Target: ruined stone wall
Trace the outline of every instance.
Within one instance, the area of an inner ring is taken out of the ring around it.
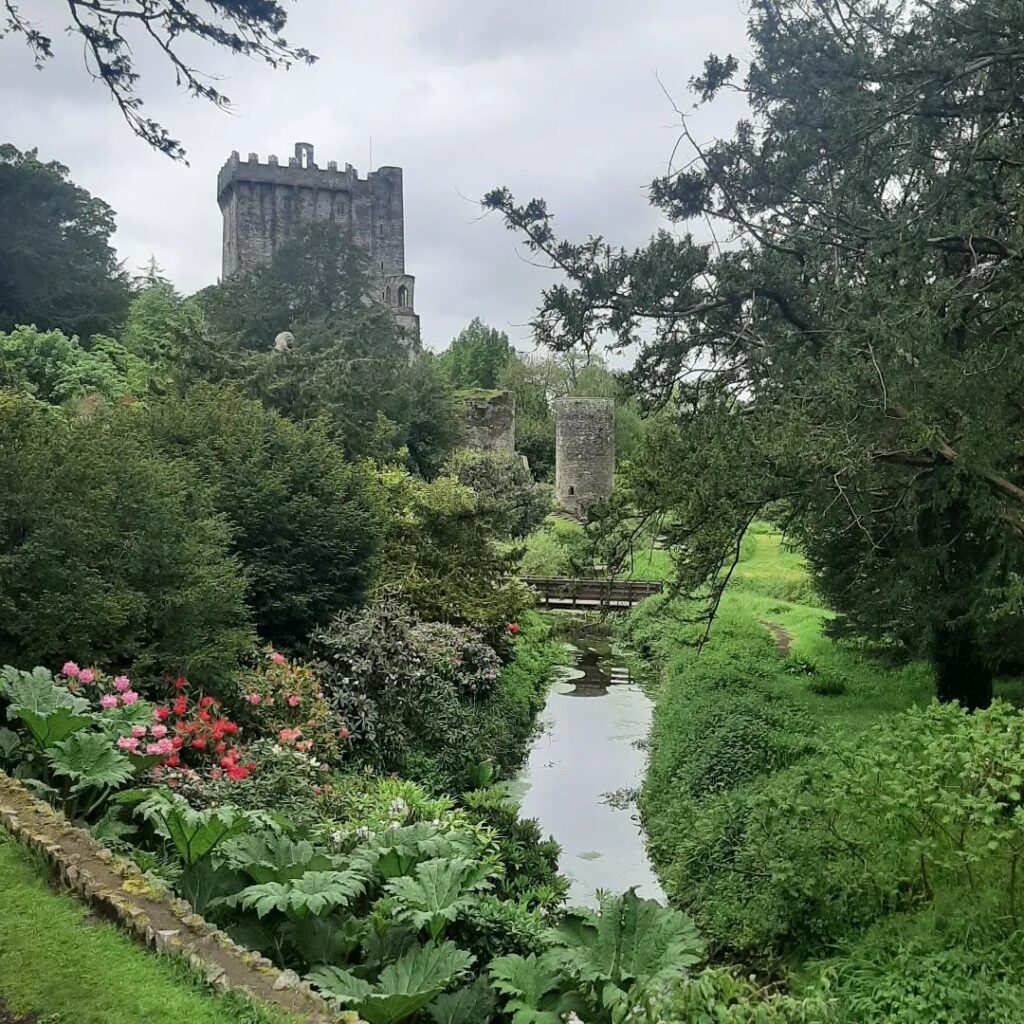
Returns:
[[[595,502],[609,498],[613,488],[615,453],[613,400],[601,398],[564,398],[553,401],[556,440],[555,495],[557,504],[570,515],[581,517],[585,515],[587,507]]]
[[[399,167],[382,167],[361,179],[356,169],[347,163],[342,171],[333,160],[324,169],[316,166],[312,144],[297,143],[287,166],[280,165],[276,156],[271,156],[262,164],[254,152],[244,162],[234,151],[218,175],[217,195],[223,218],[222,271],[224,277],[268,263],[278,248],[295,236],[301,227],[311,223],[332,223],[346,231],[366,251],[373,280],[379,299],[391,307],[399,324],[419,338],[419,320],[414,311],[414,277],[405,273],[403,173]]]
[[[482,451],[515,452],[515,395],[506,391],[487,392],[483,391],[466,391],[459,394],[463,404],[464,414],[465,446]]]

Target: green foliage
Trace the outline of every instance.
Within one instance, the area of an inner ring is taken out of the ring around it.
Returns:
[[[441,358],[441,362],[456,387],[495,389],[506,364],[515,356],[506,333],[487,326],[477,317],[454,339]]]
[[[253,910],[261,919],[273,910],[279,911],[300,922],[309,915],[320,916],[348,905],[363,892],[367,878],[359,871],[310,871],[283,882],[272,881],[248,887],[225,900],[229,904]]]
[[[114,790],[130,781],[134,774],[134,769],[128,757],[120,753],[109,738],[99,733],[79,731],[54,744],[46,755],[55,776],[68,779],[72,784],[71,792],[76,794],[92,787]]]
[[[0,672],[0,695],[8,701],[7,713],[9,719],[18,718],[25,724],[37,746],[45,750],[92,723],[91,715],[84,714],[89,708],[88,701],[55,684],[51,674],[39,666],[31,672],[17,670],[7,664]]]
[[[277,250],[270,264],[235,275],[202,293],[201,299],[211,331],[210,343],[199,346],[188,356],[182,371],[184,379],[231,383],[294,421],[307,421],[321,416],[349,459],[370,457],[386,462],[409,458],[411,467],[429,478],[454,448],[459,434],[458,413],[449,384],[429,361],[410,365],[409,348],[387,305],[367,299],[374,292],[365,255],[347,233],[332,225],[313,224]],[[296,338],[288,352],[273,351],[274,338],[285,330]]]
[[[742,979],[722,968],[705,970],[687,977],[647,987],[631,1001],[631,1018],[649,1024],[659,1024],[666,1021],[698,1021],[719,1024],[834,1024],[838,1021],[834,1002],[825,992],[798,997],[774,993],[761,988],[752,980]],[[876,1016],[853,1017],[857,1021],[878,1020]]]
[[[534,531],[551,508],[551,494],[546,488],[534,484],[531,476],[519,457],[512,454],[464,451],[457,454],[446,466],[446,472],[461,484],[471,489],[476,497],[476,509],[490,535],[497,540],[521,540]]]
[[[455,858],[436,858],[416,864],[411,876],[400,876],[392,879],[385,889],[397,901],[395,913],[398,919],[407,921],[418,929],[426,928],[432,941],[437,941],[446,926],[470,905],[476,892],[489,887],[486,868],[470,860]]]
[[[36,149],[23,152],[6,143],[0,147],[0,221],[5,225],[0,245],[0,278],[4,283],[0,300],[0,333],[21,325],[33,325],[43,332],[54,331],[84,337],[113,330],[123,319],[130,295],[129,281],[119,266],[110,239],[115,229],[113,209],[69,180],[68,168],[58,163],[39,161]],[[4,376],[3,360],[0,356],[0,381]]]
[[[130,394],[144,394],[148,387],[149,373],[147,365],[112,339],[97,336],[85,347],[76,336],[68,337],[58,330],[43,332],[32,326],[16,326],[9,334],[0,333],[0,386],[21,390],[48,404],[59,404],[95,393],[107,399],[118,399]]]
[[[190,867],[211,856],[221,844],[253,828],[258,820],[257,816],[230,806],[223,806],[216,809],[195,810],[179,795],[167,790],[153,790],[139,802],[135,794],[128,794],[136,804],[134,814],[146,821],[162,836],[171,841],[182,864]]]
[[[301,877],[307,872],[327,872],[334,866],[331,859],[317,850],[306,840],[295,840],[283,833],[272,832],[256,834],[245,834],[228,842],[222,851],[228,863],[237,870],[243,871],[259,884],[282,883]]]
[[[370,1024],[395,1024],[422,1009],[435,997],[458,980],[471,965],[473,957],[448,942],[415,947],[382,970],[375,986],[337,967],[320,967],[308,977],[327,995],[353,1007]]]
[[[525,957],[512,955],[497,958],[488,965],[488,973],[495,989],[507,997],[504,1009],[511,1016],[513,1024],[560,1024],[566,1014],[579,1006],[579,1001],[573,994],[562,991],[564,980],[556,965],[548,957],[531,954]]]
[[[201,683],[225,679],[251,641],[244,601],[244,578],[228,550],[228,532],[211,507],[201,484],[183,463],[164,458],[141,438],[135,409],[100,409],[83,416],[65,415],[19,395],[0,394],[0,535],[0,661],[33,665],[60,664],[70,656],[82,664],[132,666],[134,676],[185,672]]]
[[[485,978],[481,977],[471,984],[450,993],[444,993],[436,997],[425,1009],[434,1024],[479,1024],[490,1019],[494,1008],[494,995]]]
[[[691,920],[683,914],[662,906],[657,901],[640,899],[633,889],[620,896],[603,893],[599,899],[599,912],[576,908],[569,911],[554,936],[554,946],[550,955],[565,973],[596,994],[607,1008],[615,1007],[634,984],[651,982],[665,976],[679,974],[700,961],[704,947]]]
[[[682,128],[691,156],[651,185],[653,205],[681,227],[631,251],[594,238],[578,244],[558,240],[543,200],[517,205],[507,190],[497,189],[484,200],[568,279],[547,290],[534,324],[539,341],[561,350],[588,350],[611,334],[619,351],[640,344],[632,379],[638,392],[669,411],[635,454],[623,479],[626,527],[661,519],[678,554],[681,589],[715,602],[750,518],[775,503],[794,538],[802,542],[818,583],[853,632],[873,639],[905,643],[936,666],[936,694],[975,708],[993,699],[993,659],[988,642],[1020,617],[1015,582],[1021,571],[1022,467],[1015,428],[1024,373],[1024,351],[1005,342],[1016,330],[1023,296],[1018,261],[1024,227],[1010,212],[1024,173],[1015,159],[1024,133],[1012,55],[1003,45],[1004,36],[1024,30],[1024,16],[1016,0],[868,3],[843,0],[758,0],[751,8],[742,83],[734,57],[711,57],[692,86],[703,104],[728,87],[741,89],[752,113],[724,139],[699,142]],[[725,221],[735,233],[729,247],[698,241],[684,227],[690,222]]]
[[[313,627],[338,611],[358,603],[367,587],[376,543],[375,516],[361,471],[346,465],[341,454],[318,424],[295,425],[257,403],[229,391],[200,385],[182,396],[148,405],[140,425],[162,453],[190,462],[208,488],[211,504],[231,526],[231,548],[245,568],[250,604],[258,631],[277,646],[292,647],[302,642]]]

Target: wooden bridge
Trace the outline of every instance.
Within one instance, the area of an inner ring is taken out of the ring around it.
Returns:
[[[661,592],[664,586],[660,583],[631,580],[588,579],[563,577],[521,577],[521,581],[537,592],[539,607],[551,609],[628,609],[648,597]]]

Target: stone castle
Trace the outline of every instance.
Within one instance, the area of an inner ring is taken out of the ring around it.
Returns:
[[[315,163],[313,145],[296,142],[294,155],[284,167],[273,154],[262,164],[254,152],[244,161],[234,151],[218,173],[217,198],[223,217],[222,275],[226,276],[269,262],[278,247],[293,237],[301,226],[316,222],[333,223],[346,230],[365,251],[370,262],[371,278],[381,300],[391,308],[397,321],[418,348],[420,322],[414,308],[414,277],[405,273],[403,182],[402,168],[382,166],[362,179],[349,163],[341,171],[333,160],[323,169]]]
[[[553,402],[556,438],[555,498],[559,507],[571,515],[584,519],[589,507],[595,503],[610,498],[613,490],[615,462],[614,405],[610,398],[560,398]]]

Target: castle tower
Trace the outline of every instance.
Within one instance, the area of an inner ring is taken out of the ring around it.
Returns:
[[[342,227],[366,251],[378,298],[392,308],[397,322],[419,346],[419,318],[414,310],[414,277],[405,273],[403,183],[401,167],[382,167],[362,179],[349,163],[341,171],[334,160],[321,169],[314,161],[314,147],[307,143],[295,143],[295,154],[284,167],[273,154],[262,164],[254,152],[244,162],[234,151],[218,174],[217,196],[223,217],[222,271],[225,277],[269,262],[278,248],[294,236],[302,225],[325,221]]]
[[[556,460],[555,475],[555,497],[560,508],[575,517],[584,517],[590,504],[610,498],[613,489],[615,453],[613,400],[601,398],[562,398],[552,402],[555,421]]]

